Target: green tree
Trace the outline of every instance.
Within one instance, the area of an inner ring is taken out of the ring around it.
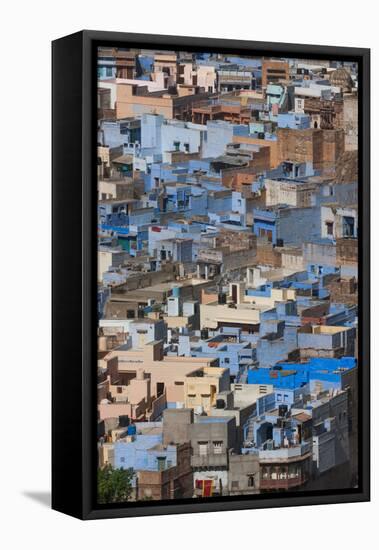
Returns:
[[[98,469],[97,479],[98,501],[101,504],[117,503],[127,501],[131,495],[132,491],[132,480],[134,476],[134,472],[132,468],[128,469],[115,469],[110,465],[108,464],[104,467]]]

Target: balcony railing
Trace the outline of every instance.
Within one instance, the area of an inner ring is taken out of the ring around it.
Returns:
[[[310,452],[310,443],[303,443],[303,444],[285,448],[281,448],[270,450],[259,450],[259,457],[260,461],[275,462],[276,460],[283,461],[304,457]]]
[[[298,487],[306,483],[307,479],[303,474],[302,476],[292,478],[282,479],[262,479],[261,477],[260,484],[260,490],[288,490],[293,488]]]

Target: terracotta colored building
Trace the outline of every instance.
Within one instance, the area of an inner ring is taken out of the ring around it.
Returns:
[[[278,138],[278,159],[279,163],[284,161],[303,162],[312,162],[314,168],[324,170],[334,170],[337,161],[344,151],[344,133],[342,129],[331,130],[311,129],[300,130],[285,128],[278,128],[277,132]]]
[[[269,59],[264,59],[262,65],[262,87],[266,87],[270,83],[276,83],[282,80],[289,80],[289,66],[288,62],[284,61]]]

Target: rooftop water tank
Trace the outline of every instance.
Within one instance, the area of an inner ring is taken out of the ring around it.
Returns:
[[[227,297],[226,294],[227,293],[221,292],[218,295],[218,303],[221,304],[226,304]]]
[[[180,295],[180,288],[175,286],[175,287],[172,288],[172,296],[178,298]]]
[[[129,424],[129,416],[127,415],[120,415],[119,418],[119,426],[122,427],[127,427]]]
[[[136,426],[134,424],[130,424],[127,429],[127,435],[135,435],[137,430],[136,431]]]

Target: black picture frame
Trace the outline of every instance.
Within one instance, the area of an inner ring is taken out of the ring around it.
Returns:
[[[277,507],[368,501],[370,497],[370,49],[200,38],[135,34],[84,30],[52,42],[52,160],[53,195],[52,200],[53,223],[52,228],[52,277],[53,281],[52,302],[52,505],[53,509],[83,519],[89,519]],[[95,49],[100,45],[168,49],[262,55],[341,60],[346,59],[356,61],[359,65],[359,285],[359,487],[355,489],[238,497],[218,498],[184,501],[138,502],[102,507],[95,504],[97,459],[94,443],[96,439],[96,332],[97,325],[96,304],[96,147],[96,64]]]

